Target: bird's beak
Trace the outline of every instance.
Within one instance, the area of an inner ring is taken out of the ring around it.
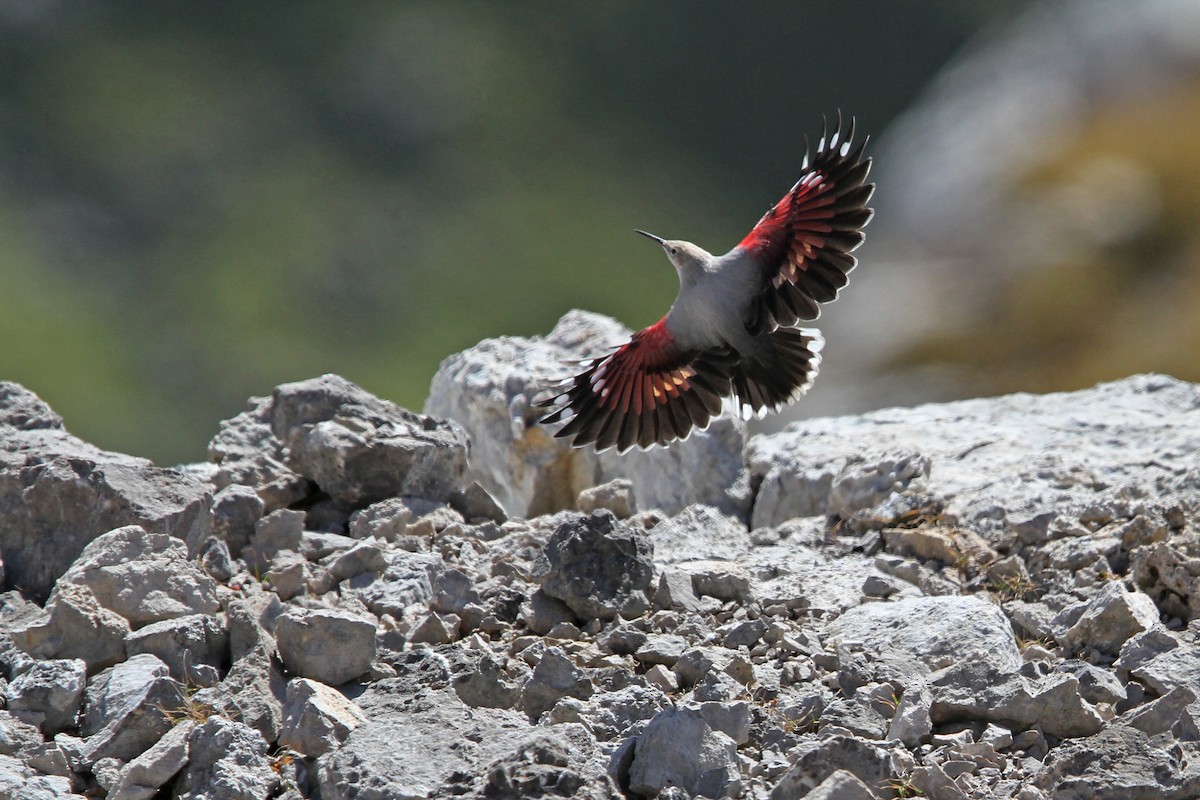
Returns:
[[[643,230],[635,230],[635,232],[644,236],[656,242],[661,245],[665,245],[665,240],[661,237],[647,232]]]

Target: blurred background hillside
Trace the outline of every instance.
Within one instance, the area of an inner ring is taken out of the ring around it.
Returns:
[[[655,322],[674,297],[677,279],[661,253],[631,232],[636,226],[724,252],[796,178],[806,135],[819,134],[821,113],[844,109],[874,136],[877,214],[848,292],[820,320],[830,342],[821,381],[792,415],[843,413],[891,404],[1005,391],[1067,389],[1150,369],[1200,381],[1200,4],[1192,0],[1114,0],[690,3],[279,2],[184,4],[42,0],[0,5],[0,379],[20,381],[46,399],[86,440],[167,463],[201,459],[218,422],[279,383],[333,370],[402,405],[419,410],[439,360],[488,336],[544,334],[572,306],[613,314],[632,328]]]

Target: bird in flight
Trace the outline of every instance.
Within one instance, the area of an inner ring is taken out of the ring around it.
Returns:
[[[818,329],[797,326],[820,315],[820,305],[835,300],[857,262],[852,253],[864,240],[863,229],[874,213],[867,205],[876,187],[866,182],[872,160],[864,157],[865,140],[855,145],[853,119],[845,127],[840,116],[834,132],[824,131],[814,154],[805,155],[799,180],[730,252],[716,257],[695,244],[636,231],[660,244],[679,275],[680,287],[675,302],[665,316],[605,356],[580,363],[581,372],[556,386],[557,394],[537,405],[552,410],[539,421],[548,424],[566,421],[554,436],[570,439],[572,446],[625,451],[635,446],[644,449],[686,438],[693,429],[704,429],[721,411],[724,398],[734,397],[744,418],[780,409],[807,392],[817,373],[824,340]]]

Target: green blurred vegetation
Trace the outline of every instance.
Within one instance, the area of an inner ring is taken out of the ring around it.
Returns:
[[[0,14],[0,375],[29,386],[64,416],[70,430],[99,445],[168,463],[200,459],[217,423],[278,383],[332,370],[408,407],[419,408],[439,360],[488,336],[543,333],[570,307],[590,307],[640,327],[664,312],[675,292],[675,276],[664,260],[631,232],[636,226],[721,249],[731,246],[796,176],[806,133],[817,133],[820,113],[845,109],[877,133],[972,33],[1010,4],[951,0],[725,3],[441,2],[86,3],[64,2],[8,5]]]

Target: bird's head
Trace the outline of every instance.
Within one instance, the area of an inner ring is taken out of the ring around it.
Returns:
[[[660,244],[669,259],[676,269],[681,278],[694,273],[703,269],[711,258],[710,254],[702,248],[690,242],[679,240],[666,240],[660,237],[642,230],[635,231]]]

